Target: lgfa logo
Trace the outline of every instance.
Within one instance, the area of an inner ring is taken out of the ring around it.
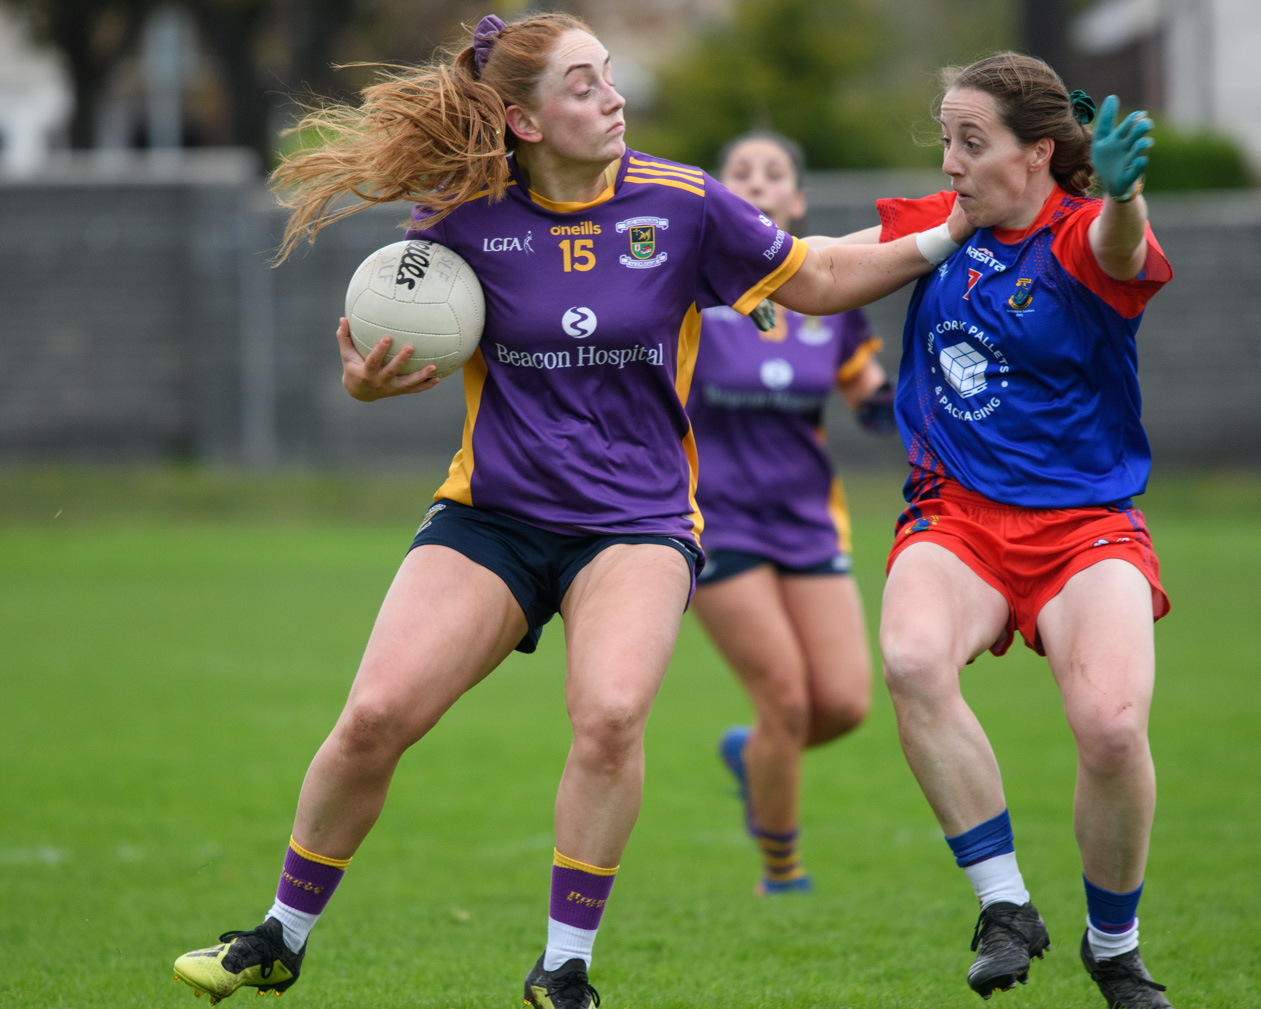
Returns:
[[[528,231],[524,239],[516,236],[500,237],[483,237],[483,251],[496,253],[517,251],[532,254],[532,231]]]

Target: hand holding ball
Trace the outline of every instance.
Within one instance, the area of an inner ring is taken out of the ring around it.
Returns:
[[[405,345],[413,345],[414,352],[401,370],[409,374],[434,363],[437,378],[456,372],[473,354],[480,340],[485,318],[484,296],[481,285],[469,264],[453,250],[429,240],[407,240],[387,245],[368,256],[357,268],[347,290],[345,312],[354,345],[365,358],[384,335],[394,338],[386,360]]]

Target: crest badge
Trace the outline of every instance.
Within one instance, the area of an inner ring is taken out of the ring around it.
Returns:
[[[651,225],[641,225],[629,228],[629,237],[632,255],[637,260],[646,260],[651,258],[655,251],[655,227]]]
[[[1021,311],[1027,309],[1031,303],[1033,297],[1031,289],[1033,280],[1028,278],[1017,278],[1015,291],[1009,298],[1007,304],[1012,310]]]
[[[657,231],[666,231],[669,227],[669,219],[653,216],[642,216],[618,222],[616,228],[618,233],[628,232],[631,255],[622,254],[618,259],[621,264],[630,268],[641,269],[656,267],[668,260],[667,251],[657,251]]]

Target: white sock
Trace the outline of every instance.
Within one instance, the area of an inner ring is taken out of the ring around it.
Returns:
[[[1136,918],[1131,928],[1123,933],[1110,933],[1099,930],[1092,924],[1087,915],[1087,928],[1088,942],[1092,953],[1098,959],[1115,957],[1138,947],[1139,943],[1138,928],[1138,919]]]
[[[544,958],[543,968],[549,971],[557,969],[570,959],[575,958],[582,959],[590,969],[592,951],[597,931],[577,928],[548,917],[548,938]]]
[[[282,926],[285,945],[293,952],[301,952],[316,921],[318,921],[319,915],[300,911],[286,905],[277,900],[273,905],[267,916],[278,919]]]
[[[1022,905],[1030,901],[1030,896],[1024,885],[1014,851],[990,858],[962,868],[972,885],[982,909],[993,903],[1002,901]]]

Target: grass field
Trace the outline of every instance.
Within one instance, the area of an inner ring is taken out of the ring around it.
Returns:
[[[204,1006],[170,976],[172,958],[230,928],[252,928],[271,903],[301,775],[340,707],[380,599],[426,501],[432,482],[298,475],[258,478],[187,470],[113,473],[12,470],[0,476],[0,1007]],[[807,757],[802,845],[817,893],[769,900],[752,897],[757,863],[714,748],[721,729],[748,716],[743,697],[690,616],[649,726],[647,798],[596,947],[593,978],[607,1009],[980,1006],[964,982],[976,905],[901,757],[887,694],[878,682],[870,720],[854,735]],[[561,695],[561,633],[551,626],[535,656],[515,656],[473,692],[402,763],[384,814],[315,933],[301,982],[285,997],[285,1006],[445,1009],[519,1005],[521,980],[544,942],[552,801],[568,742]],[[1144,502],[1175,609],[1157,628],[1158,685],[1151,727],[1161,792],[1142,913],[1145,959],[1178,1008],[1260,1006],[1261,675],[1248,627],[1261,597],[1261,476],[1205,474],[1158,477]],[[1005,1009],[1102,1005],[1076,958],[1085,909],[1069,819],[1075,758],[1056,694],[1042,663],[1020,646],[1002,661],[984,657],[965,672],[966,693],[989,732],[1003,767],[1024,875],[1052,932],[1053,949],[1025,987],[990,1002]],[[900,476],[850,478],[860,579],[873,629]]]

